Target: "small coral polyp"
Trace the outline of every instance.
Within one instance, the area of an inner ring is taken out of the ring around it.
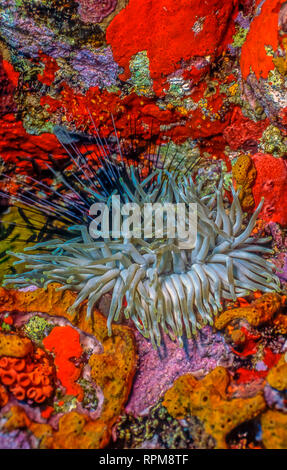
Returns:
[[[183,175],[179,172],[157,169],[142,182],[131,167],[126,168],[126,180],[120,177],[117,183],[122,188],[121,196],[127,202],[136,202],[141,208],[146,202],[185,203],[196,203],[198,219],[196,243],[194,249],[179,249],[179,240],[166,237],[159,239],[106,239],[99,241],[92,239],[85,224],[71,227],[78,235],[69,240],[53,239],[27,249],[36,250],[36,254],[21,253],[14,255],[31,270],[7,278],[5,282],[23,287],[32,284],[42,287],[54,282],[62,284],[60,288],[79,292],[71,311],[72,315],[83,301],[87,300],[87,317],[91,316],[95,305],[103,294],[113,292],[107,321],[108,329],[112,335],[112,322],[120,320],[123,315],[134,322],[135,327],[156,347],[160,345],[163,330],[173,339],[178,339],[180,346],[184,336],[191,337],[205,324],[213,324],[214,315],[221,311],[223,299],[235,300],[257,290],[267,292],[280,290],[279,280],[274,273],[274,266],[261,255],[273,253],[269,248],[263,246],[270,238],[255,238],[251,235],[263,203],[261,202],[244,228],[244,216],[237,193],[232,188],[233,203],[227,208],[222,195],[222,182],[214,193],[202,197],[200,185],[196,186],[191,175]],[[100,202],[108,202],[110,196],[99,195]],[[123,310],[124,299],[127,305]]]
[[[0,359],[0,382],[17,400],[40,404],[48,400],[54,394],[54,369],[49,360],[46,354],[42,349],[38,348],[33,354],[22,358],[3,356]]]

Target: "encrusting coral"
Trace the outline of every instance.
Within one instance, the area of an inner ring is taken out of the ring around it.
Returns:
[[[273,318],[273,316],[279,312],[281,308],[285,303],[285,297],[273,292],[264,294],[252,302],[250,305],[227,310],[221,313],[215,320],[215,327],[220,330],[224,328],[231,322],[234,320],[242,319],[246,319],[250,325],[256,327],[268,322]]]
[[[4,407],[8,402],[9,400],[9,396],[7,391],[5,387],[1,385],[0,386],[0,408]]]
[[[112,337],[108,333],[105,317],[97,311],[94,312],[94,323],[86,317],[86,305],[83,303],[74,322],[75,326],[88,334],[93,334],[101,344],[104,351],[98,354],[93,354],[90,358],[91,374],[102,388],[103,402],[100,417],[92,421],[84,416],[83,427],[90,430],[86,437],[92,436],[94,448],[103,448],[108,444],[112,432],[112,428],[122,411],[130,392],[136,368],[137,358],[135,343],[132,332],[128,326],[114,325]],[[7,290],[0,287],[0,312],[19,311],[24,313],[35,312],[40,312],[69,319],[68,310],[76,299],[76,294],[70,291],[59,291],[56,284],[51,284],[46,289],[39,289],[32,291]],[[62,446],[71,444],[78,448],[79,442],[76,438],[69,442],[63,437]],[[71,422],[74,422],[72,418],[76,412],[69,412],[63,417],[64,423],[69,423],[69,417],[71,414]],[[46,445],[50,448],[59,445],[50,441]],[[83,438],[82,449],[89,445]],[[49,425],[47,429],[52,433],[52,429]],[[41,425],[36,425],[39,432]],[[71,429],[67,433],[72,433]]]
[[[261,418],[262,434],[262,439],[265,449],[287,449],[287,415],[278,411],[272,410],[268,410],[263,414]]]
[[[256,170],[253,163],[252,159],[249,154],[245,154],[239,156],[232,168],[232,173],[236,184],[236,188],[239,192],[238,196],[241,206],[244,211],[250,211],[254,206],[254,199],[252,193],[252,186],[255,180],[256,176]]]
[[[53,395],[54,389],[54,379],[55,371],[50,359],[46,356],[48,355],[41,349],[39,347],[36,351],[22,358],[16,358],[3,355],[0,358],[0,383],[6,387],[8,391],[12,393],[17,400],[41,404]]]
[[[57,377],[60,379],[61,383],[65,388],[67,395],[73,395],[78,397],[79,401],[81,401],[83,397],[83,391],[79,384],[76,383],[80,376],[82,367],[78,367],[70,360],[80,358],[83,351],[80,342],[79,333],[73,328],[69,326],[61,326],[63,327],[56,326],[43,341],[45,349],[54,353],[55,357],[54,362],[57,369]]]
[[[22,358],[26,356],[33,351],[33,343],[27,338],[19,336],[15,334],[9,334],[0,332],[0,356],[9,356],[17,358]]]
[[[74,411],[68,413],[61,417],[59,421],[58,430],[54,430],[50,424],[41,424],[33,421],[29,418],[24,409],[18,406],[13,406],[6,414],[6,421],[3,427],[6,432],[10,432],[16,429],[20,428],[28,430],[39,440],[39,448],[44,449],[89,449],[102,448],[106,446],[108,442],[110,432],[107,424],[99,420],[92,421],[89,417]]]
[[[263,395],[259,394],[251,398],[228,398],[227,389],[230,380],[228,371],[222,367],[218,367],[201,380],[198,380],[190,374],[183,375],[175,381],[174,386],[165,393],[163,404],[171,415],[176,418],[181,419],[189,415],[197,416],[204,424],[205,431],[216,439],[216,448],[226,448],[227,446],[225,439],[228,433],[240,424],[255,417],[263,411],[266,407]]]
[[[275,333],[283,334],[287,334],[287,316],[283,313],[278,313],[273,320],[273,322],[274,330],[277,332]]]
[[[50,332],[53,327],[54,326],[42,317],[38,315],[34,315],[36,316],[31,317],[24,327],[24,331],[25,335],[35,343],[37,344],[42,342],[43,338]]]
[[[280,391],[287,390],[287,364],[285,354],[283,354],[276,365],[272,367],[268,373],[267,377],[267,381],[271,387],[275,388],[275,389]]]

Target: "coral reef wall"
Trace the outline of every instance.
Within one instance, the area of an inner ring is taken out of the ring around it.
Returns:
[[[105,319],[97,309],[95,325],[79,316],[73,322],[67,313],[75,298],[72,292],[59,293],[52,285],[48,290],[0,290],[0,448],[103,448],[108,445],[119,448],[287,448],[286,364],[287,338],[286,304],[287,260],[287,214],[286,203],[287,171],[287,6],[283,0],[12,0],[0,0],[0,170],[14,174],[44,175],[50,154],[59,163],[68,157],[54,133],[56,125],[74,132],[89,132],[95,124],[104,137],[113,129],[112,114],[119,137],[128,138],[136,132],[144,148],[154,137],[165,146],[168,140],[173,152],[188,161],[199,160],[196,178],[216,182],[223,173],[225,184],[232,182],[238,192],[242,209],[250,216],[263,196],[264,202],[254,233],[271,236],[274,258],[283,289],[280,295],[256,292],[249,297],[225,304],[213,327],[205,327],[181,348],[166,336],[164,349],[157,351],[130,324],[116,325],[112,338],[108,336]],[[6,250],[11,248],[6,232],[0,231],[1,278],[7,266]],[[14,245],[21,245],[21,234],[31,243],[35,232],[28,226],[23,230],[13,227]],[[6,210],[6,201],[0,196],[1,213]],[[14,221],[16,216],[12,209],[6,217]],[[10,192],[14,184],[3,181]],[[104,298],[98,309],[105,312]]]
[[[267,0],[263,2],[232,0],[202,2],[181,0],[175,5],[172,0],[141,0],[96,2],[92,1],[27,1],[1,0],[1,77],[3,100],[1,105],[2,159],[11,159],[17,153],[25,152],[37,159],[43,158],[46,151],[61,152],[52,136],[45,135],[52,132],[55,124],[69,124],[84,129],[87,125],[88,107],[92,110],[99,127],[109,126],[109,116],[112,111],[118,128],[124,132],[129,116],[137,118],[149,129],[153,121],[153,133],[164,130],[166,135],[171,135],[175,143],[182,144],[188,140],[191,151],[230,161],[230,155],[235,158],[239,152],[259,153],[261,158],[270,153],[280,159],[285,155],[285,116],[286,112],[285,81],[286,66],[285,61],[284,19],[286,14],[284,2]]]
[[[253,0],[210,0],[203,2],[180,0],[176,4],[171,0],[115,0],[106,1],[0,0],[1,64],[1,135],[0,152],[3,161],[21,161],[20,165],[29,169],[29,159],[39,162],[46,159],[48,151],[60,158],[64,153],[53,134],[54,125],[64,125],[72,129],[88,130],[90,110],[96,124],[103,132],[111,127],[110,114],[113,113],[117,128],[122,135],[128,134],[130,120],[137,121],[144,137],[160,133],[172,137],[174,144],[188,156],[197,155],[226,162],[228,171],[241,153],[249,153],[257,170],[257,176],[250,189],[257,204],[261,196],[266,196],[262,214],[265,220],[286,223],[286,217],[281,208],[284,195],[285,166],[282,162],[286,152],[286,7],[284,1],[268,0],[261,2]],[[270,199],[270,188],[277,194]],[[269,175],[270,165],[275,170]]]

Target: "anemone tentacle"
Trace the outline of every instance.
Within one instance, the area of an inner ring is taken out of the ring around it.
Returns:
[[[244,217],[237,194],[232,188],[233,200],[231,207],[226,208],[223,199],[221,182],[215,194],[202,197],[191,176],[163,169],[156,169],[144,179],[140,178],[133,165],[127,169],[128,184],[121,175],[112,194],[119,194],[117,188],[119,184],[122,199],[127,202],[136,202],[141,208],[146,203],[162,202],[171,203],[197,204],[198,221],[195,248],[180,248],[178,238],[169,239],[164,231],[162,239],[127,238],[95,240],[90,236],[86,225],[74,225],[71,229],[76,235],[68,240],[59,238],[35,245],[24,252],[13,254],[31,270],[19,275],[7,277],[5,282],[25,286],[34,284],[40,287],[54,281],[62,284],[61,289],[70,289],[79,293],[70,314],[74,312],[83,300],[87,300],[87,315],[91,316],[95,305],[104,293],[113,292],[107,321],[108,329],[112,334],[112,323],[120,319],[122,314],[133,321],[137,329],[157,347],[161,342],[162,331],[168,333],[172,339],[177,338],[181,344],[184,334],[189,338],[204,325],[213,323],[213,318],[222,308],[221,303],[223,299],[233,300],[256,290],[266,292],[280,289],[280,283],[274,272],[274,266],[262,256],[273,251],[261,246],[270,240],[251,237],[263,201],[259,204],[246,227],[242,227]],[[110,195],[100,193],[98,200],[110,204]],[[128,305],[122,308],[124,297]],[[29,250],[38,251],[30,255]],[[97,192],[92,195],[97,199]]]

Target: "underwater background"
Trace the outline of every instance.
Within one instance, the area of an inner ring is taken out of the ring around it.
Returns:
[[[287,5],[281,0],[0,0],[0,320],[0,449],[287,449],[287,208],[286,203],[287,171]],[[194,202],[198,204],[198,235],[195,250],[179,250],[166,240],[95,241],[88,235],[89,207],[96,201],[108,202],[114,193],[129,202]]]

